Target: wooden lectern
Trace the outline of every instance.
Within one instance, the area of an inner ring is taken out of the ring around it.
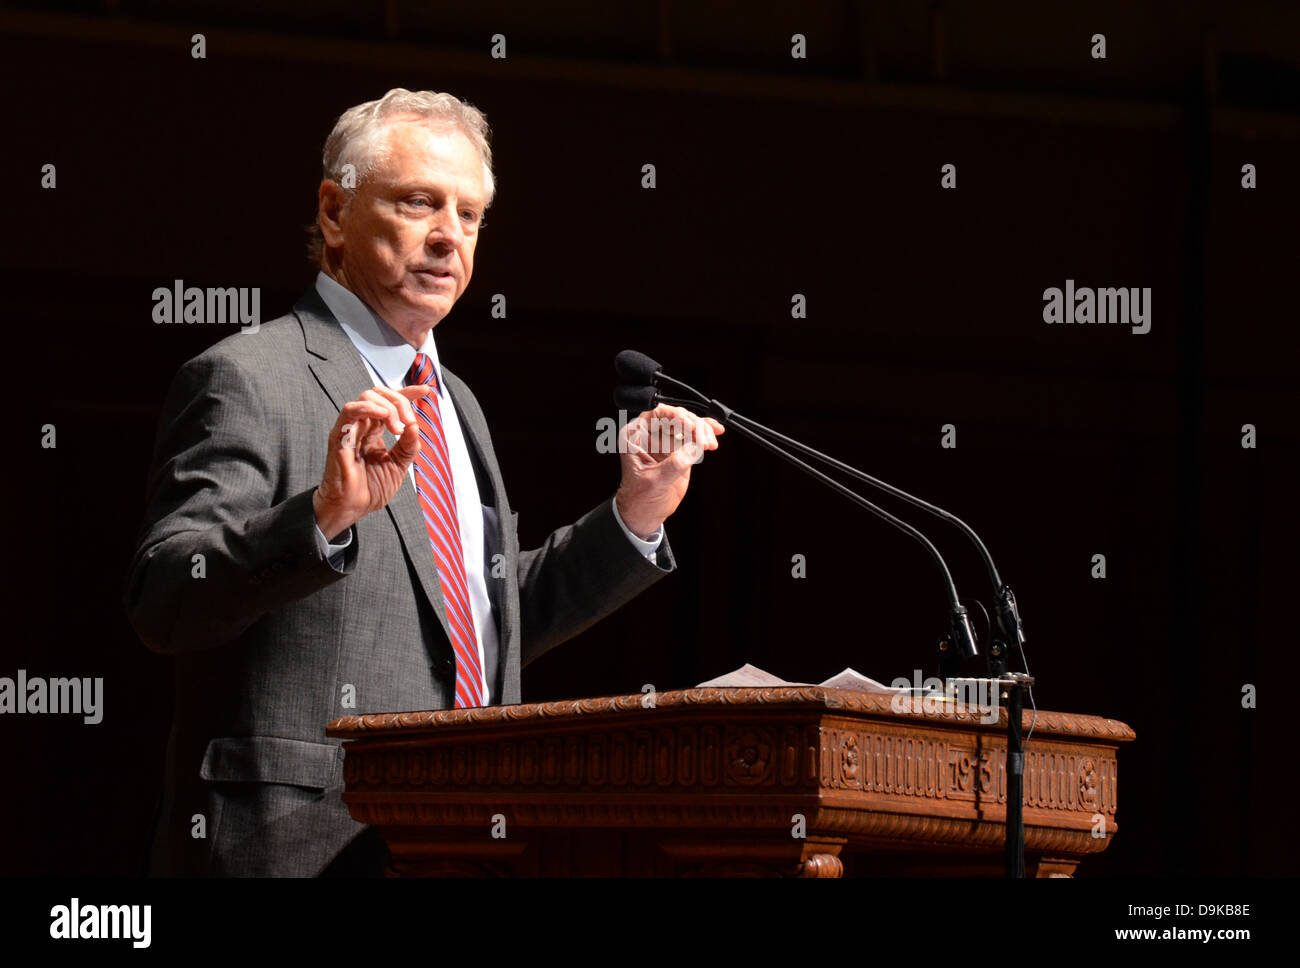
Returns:
[[[745,876],[1002,875],[1006,794],[1006,708],[997,709],[999,721],[912,698],[811,686],[759,688],[712,688],[534,704],[344,717],[329,724],[328,733],[345,739],[345,801],[354,819],[378,827],[391,850],[391,876]],[[1136,739],[1131,728],[1113,719],[1026,710],[1024,806],[1026,876],[1070,876],[1084,856],[1104,850],[1116,831],[1118,744]]]

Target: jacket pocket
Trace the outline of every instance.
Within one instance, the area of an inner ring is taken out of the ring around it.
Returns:
[[[342,746],[314,743],[278,737],[256,736],[212,738],[208,743],[200,769],[200,777],[215,782],[247,782],[284,784],[323,791],[332,786],[341,775]]]

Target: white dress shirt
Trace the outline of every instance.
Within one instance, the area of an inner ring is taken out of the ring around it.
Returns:
[[[419,351],[430,357],[437,380],[438,404],[448,450],[472,614],[475,628],[485,705],[491,702],[483,644],[487,640],[497,655],[498,629],[488,593],[484,544],[484,512],[469,450],[451,397],[444,386],[432,328]],[[318,273],[316,289],[358,351],[375,385],[400,391],[418,353],[356,295],[323,272]],[[614,516],[631,542],[651,563],[657,563],[657,549],[663,538],[662,527],[647,540],[631,533],[614,504]],[[335,568],[341,567],[343,552],[353,541],[353,528],[331,544],[317,527],[317,541]],[[407,473],[414,488],[414,464]]]

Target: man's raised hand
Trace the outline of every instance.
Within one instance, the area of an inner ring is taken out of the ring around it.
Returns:
[[[400,487],[420,447],[418,425],[412,402],[432,391],[432,387],[421,385],[403,388],[400,392],[381,386],[364,391],[357,399],[345,404],[330,434],[326,464],[322,480],[312,497],[317,524],[326,539],[332,541],[367,514],[386,506]],[[382,438],[385,427],[398,437],[390,451]]]
[[[628,529],[640,537],[647,538],[676,510],[688,489],[691,466],[702,458],[704,451],[718,449],[717,435],[726,431],[721,423],[710,417],[701,417],[681,407],[660,404],[656,409],[642,413],[624,427],[620,449],[622,475],[616,498],[618,511]]]

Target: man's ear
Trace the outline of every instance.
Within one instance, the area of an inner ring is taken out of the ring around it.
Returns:
[[[318,191],[318,224],[327,247],[340,247],[343,243],[343,234],[341,226],[342,211],[348,200],[349,195],[339,184],[331,179],[325,179],[320,184]]]

